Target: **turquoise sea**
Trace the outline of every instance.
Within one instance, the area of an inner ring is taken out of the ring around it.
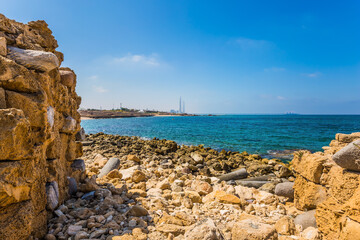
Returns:
[[[199,145],[199,144],[219,150],[246,151],[250,153],[256,153],[268,157],[285,150],[303,149],[307,149],[311,151],[321,151],[323,146],[328,145],[332,139],[334,139],[336,133],[348,133],[360,131],[360,115],[220,115],[218,116],[167,117],[124,118],[112,119],[101,119],[83,120],[81,124],[87,133],[92,133],[103,132],[109,134],[114,134],[130,136],[138,136],[148,139],[155,138],[173,140],[180,144],[191,145]]]

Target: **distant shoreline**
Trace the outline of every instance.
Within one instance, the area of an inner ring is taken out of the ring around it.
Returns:
[[[80,110],[79,112],[81,116],[81,120],[101,119],[116,118],[123,118],[144,117],[168,117],[189,116],[199,116],[194,114],[189,114],[183,113],[177,114],[165,112],[155,112],[151,113],[141,112],[125,112],[113,110]]]

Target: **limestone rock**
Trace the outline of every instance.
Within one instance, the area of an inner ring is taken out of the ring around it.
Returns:
[[[26,119],[22,110],[10,108],[11,109],[0,109],[0,160],[18,160],[29,159],[33,151],[30,137],[28,133],[30,130],[30,125],[28,120]]]
[[[128,155],[127,158],[127,160],[132,161],[139,163],[140,161],[140,159],[135,155]]]
[[[133,171],[135,172],[133,173],[131,178],[133,182],[138,183],[145,180],[146,178],[146,177],[145,173],[139,170],[135,170],[137,171]]]
[[[258,221],[251,219],[246,219],[235,223],[231,231],[232,235],[232,240],[246,240],[250,239],[255,240],[259,240],[266,239],[273,240],[277,239],[277,234],[274,226],[267,224],[262,223]]]
[[[222,240],[224,239],[221,234],[219,230],[212,219],[208,218],[195,224],[192,228],[185,233],[184,238],[186,240]]]
[[[59,67],[59,61],[55,54],[54,54],[50,52],[31,50],[25,50],[15,47],[8,46],[8,52],[7,57],[13,60],[17,63],[31,69],[34,69],[46,72],[48,72],[54,69],[55,68]]]
[[[340,166],[346,169],[354,171],[360,171],[360,139],[353,142],[352,142],[333,155],[332,159]]]
[[[316,184],[310,181],[308,181],[304,178],[300,176],[298,176],[294,184],[294,201],[296,208],[300,209],[301,210],[310,210],[316,208],[316,206],[323,202],[327,197],[326,190],[322,185]]]
[[[301,214],[297,216],[296,217],[294,220],[295,225],[299,225],[301,226],[303,230],[309,227],[316,227],[315,210],[312,210]]]
[[[276,222],[275,226],[277,233],[278,233],[282,235],[290,235],[294,234],[295,230],[295,226],[294,221],[291,217],[286,216],[284,217],[283,217]]]
[[[294,198],[294,183],[292,182],[283,182],[285,183],[280,183],[276,185],[275,190],[275,194],[279,196],[283,196],[292,199]]]
[[[109,159],[107,163],[105,165],[100,171],[99,175],[97,176],[100,178],[104,176],[114,169],[118,169],[118,168],[120,165],[120,160],[117,158],[112,158],[110,159]]]
[[[323,170],[323,165],[326,161],[327,160],[326,155],[325,157],[323,153],[317,153],[311,154],[311,152],[307,151],[299,151],[294,154],[294,159],[293,157],[292,163],[294,171],[301,175],[303,177],[315,183],[320,183],[320,178],[322,174]]]
[[[208,183],[204,181],[196,180],[192,182],[191,188],[198,192],[201,195],[206,195],[213,191],[213,190],[212,186]]]

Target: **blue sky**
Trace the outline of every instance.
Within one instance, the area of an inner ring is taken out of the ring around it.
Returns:
[[[12,19],[23,22],[42,19],[48,23],[59,44],[59,50],[65,54],[64,66],[72,67],[78,75],[77,92],[83,97],[82,108],[111,108],[120,104],[129,108],[169,110],[178,108],[178,100],[180,96],[185,100],[187,113],[278,113],[291,112],[314,114],[360,114],[360,1],[267,1],[252,1],[166,0],[159,1],[145,0],[113,1],[75,0],[71,1],[19,0],[1,1],[1,13]]]

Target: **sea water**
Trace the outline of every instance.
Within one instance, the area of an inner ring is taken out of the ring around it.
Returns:
[[[334,137],[336,133],[348,133],[360,131],[360,115],[219,115],[217,116],[196,116],[156,117],[101,119],[82,120],[81,124],[86,133],[92,133],[103,132],[109,134],[115,134],[127,136],[137,136],[148,139],[155,138],[173,140],[179,144],[192,145],[197,145],[202,144],[206,147],[210,147],[219,150],[246,151],[252,154],[259,154],[266,157],[271,157],[272,153],[276,157],[278,153],[283,153],[286,149],[290,153],[296,149],[306,149],[312,151],[321,151],[323,146],[327,146]],[[280,158],[292,158],[285,155],[277,156]]]

